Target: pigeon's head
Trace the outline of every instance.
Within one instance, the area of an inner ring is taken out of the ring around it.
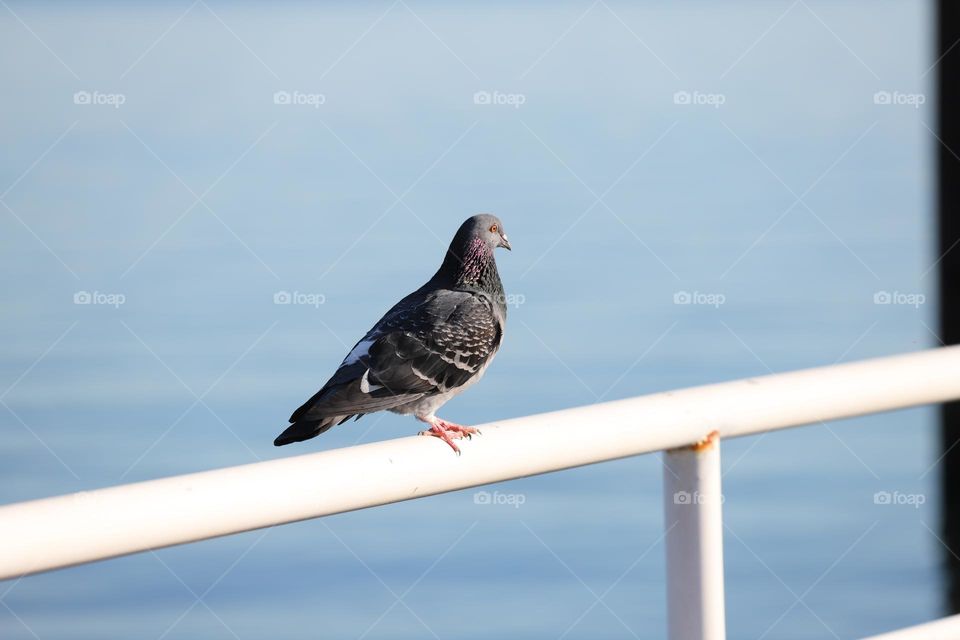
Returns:
[[[465,249],[478,240],[483,242],[485,246],[489,248],[491,252],[497,248],[504,248],[511,251],[511,247],[501,221],[496,216],[489,214],[479,214],[469,218],[462,224],[455,237],[454,243],[460,242],[459,246]]]
[[[475,286],[495,292],[502,288],[496,268],[494,253],[496,249],[502,247],[510,251],[511,247],[501,221],[495,216],[488,214],[478,214],[464,221],[453,238],[440,269],[435,276],[458,286]]]

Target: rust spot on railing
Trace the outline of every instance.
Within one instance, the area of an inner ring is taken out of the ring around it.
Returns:
[[[667,450],[668,452],[691,451],[697,452],[697,453],[709,450],[720,440],[720,434],[718,430],[713,430],[703,439],[694,444]]]
[[[718,430],[714,430],[709,433],[707,437],[690,446],[691,449],[696,452],[700,452],[708,450],[715,446],[715,445],[719,440],[720,435]]]

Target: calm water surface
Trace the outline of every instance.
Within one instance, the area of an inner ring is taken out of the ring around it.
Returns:
[[[482,383],[446,407],[447,418],[476,423],[703,383],[920,349],[934,345],[930,105],[877,104],[874,94],[931,95],[929,10],[925,2],[676,4],[670,3],[452,6],[424,3],[262,7],[252,4],[12,4],[0,19],[2,155],[0,381],[6,408],[0,411],[0,501],[10,502],[402,436],[419,429],[409,417],[372,415],[298,447],[276,449],[270,444],[290,413],[324,381],[348,348],[394,301],[430,276],[459,221],[480,210],[501,216],[515,249],[498,257],[505,288],[515,296],[504,348]],[[5,638],[455,637],[582,638],[662,637],[665,629],[660,460],[647,456],[493,486],[523,505],[482,505],[467,491],[80,567],[1,584],[0,635]],[[933,410],[916,409],[724,443],[727,605],[731,638],[858,637],[940,616]],[[878,491],[923,498],[920,506],[874,504]],[[315,304],[273,304],[277,292],[306,294]],[[874,304],[883,291],[920,304]],[[80,291],[97,301],[124,304],[74,304]]]

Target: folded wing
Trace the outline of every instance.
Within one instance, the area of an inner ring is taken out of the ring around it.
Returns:
[[[395,407],[415,401],[425,396],[448,391],[464,385],[480,372],[499,347],[503,333],[489,297],[477,292],[441,290],[426,296],[418,302],[403,301],[391,310],[357,345],[326,385],[291,416],[290,422],[322,420],[342,416],[341,422],[352,416]]]

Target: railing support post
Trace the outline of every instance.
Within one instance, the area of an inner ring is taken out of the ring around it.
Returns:
[[[663,459],[667,602],[668,614],[668,639],[673,640],[725,640],[722,501],[719,435],[714,431],[702,444],[664,452]]]

